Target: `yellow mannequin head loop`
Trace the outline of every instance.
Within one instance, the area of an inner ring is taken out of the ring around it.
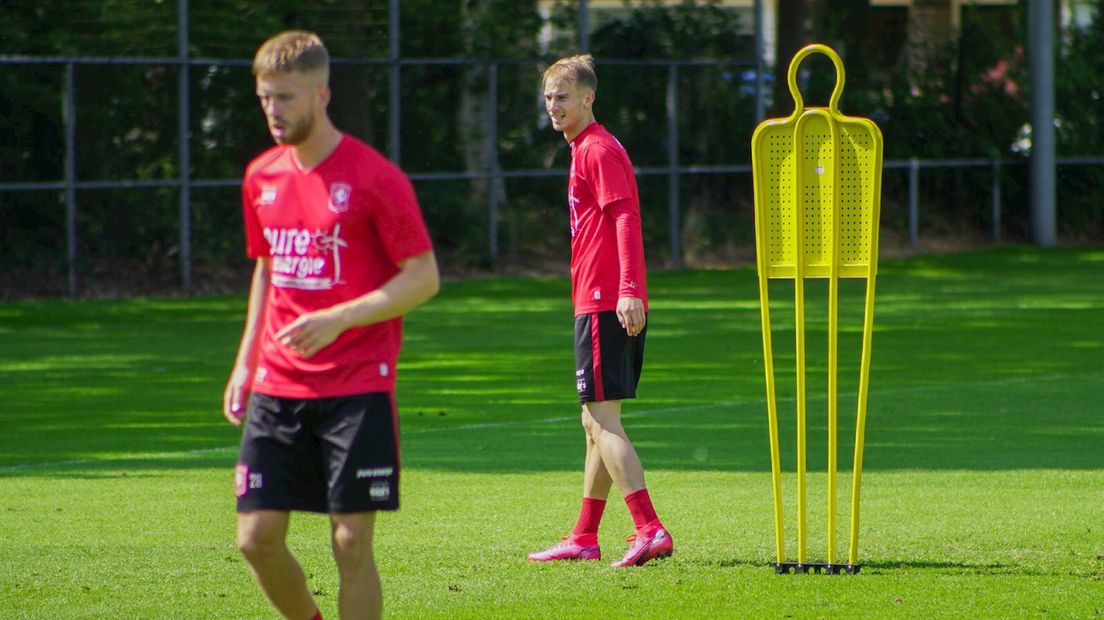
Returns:
[[[792,117],[796,118],[804,112],[804,102],[797,85],[797,71],[802,61],[813,53],[820,53],[829,57],[835,66],[837,78],[836,83],[831,95],[829,106],[830,114],[839,115],[838,103],[843,91],[845,80],[845,73],[842,61],[836,52],[828,46],[821,44],[810,44],[799,50],[790,63],[788,71],[788,86],[795,103],[795,109]]]

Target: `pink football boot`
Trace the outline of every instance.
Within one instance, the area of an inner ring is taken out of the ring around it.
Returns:
[[[601,560],[601,553],[599,545],[581,545],[577,543],[574,536],[569,535],[561,538],[561,542],[546,549],[528,555],[528,561],[541,562],[564,560]]]
[[[611,564],[612,567],[641,566],[652,559],[669,557],[674,549],[673,540],[664,528],[660,527],[647,537],[634,533],[625,540],[632,543],[622,559]]]

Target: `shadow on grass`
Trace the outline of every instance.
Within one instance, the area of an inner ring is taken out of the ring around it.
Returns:
[[[867,471],[907,469],[1104,469],[1104,408],[1095,396],[1104,390],[1104,250],[1001,248],[972,254],[884,261],[879,276],[865,465]],[[92,461],[123,462],[127,471],[210,466],[212,459],[192,457],[197,450],[228,449],[215,462],[232,461],[239,432],[221,419],[221,395],[241,330],[244,298],[195,299],[0,304],[0,402],[4,402],[5,433],[0,438],[0,478],[82,470]],[[398,393],[406,467],[472,472],[577,470],[583,453],[571,350],[572,319],[565,280],[504,279],[448,283],[440,296],[408,317]],[[648,470],[769,471],[767,429],[757,283],[752,269],[726,271],[668,272],[652,274],[650,325],[640,399],[625,405],[624,422]],[[809,469],[822,469],[825,458],[825,282],[807,283]],[[783,462],[790,469],[794,460],[793,283],[772,280],[771,289]],[[840,468],[850,468],[863,287],[861,282],[842,282],[840,345]],[[142,454],[176,454],[142,461]]]
[[[51,462],[36,462],[0,468],[0,478],[39,478],[93,480],[155,478],[162,472],[197,470],[224,469],[226,473],[227,485],[232,484],[233,476],[232,470],[237,454],[236,446],[188,454],[175,453],[120,455]]]
[[[936,573],[959,575],[968,574],[1006,575],[1040,575],[1049,574],[1039,571],[1026,571],[1020,566],[997,563],[985,563],[897,560],[887,561],[862,561],[859,575],[897,572],[922,571],[929,574]],[[717,565],[723,568],[739,568],[748,567],[770,572],[775,571],[773,562],[737,558],[703,563],[707,565]],[[826,573],[816,573],[811,571],[807,574],[795,573],[784,573],[779,575],[780,579],[787,576],[792,578],[805,576],[845,578],[852,576],[845,573],[830,576]]]

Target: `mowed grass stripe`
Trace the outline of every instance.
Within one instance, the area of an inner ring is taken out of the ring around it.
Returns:
[[[0,472],[16,472],[34,470],[47,473],[55,469],[66,469],[95,464],[108,464],[115,461],[150,460],[161,461],[207,455],[220,455],[237,452],[238,445],[228,445],[171,452],[115,454],[94,458],[0,467]],[[554,424],[573,424],[579,420],[578,415],[539,419],[478,423],[455,426],[426,427],[402,431],[403,437],[440,433],[466,432]],[[622,418],[629,419],[659,415],[711,410],[730,410],[736,407],[756,407],[765,411],[765,400],[747,399],[690,406],[636,409],[626,405]],[[1042,383],[1057,381],[1073,381],[1077,382],[1102,378],[1091,373],[1079,374],[1060,374],[1041,376],[1007,378],[972,383],[976,387],[996,388],[1026,384],[1035,387]],[[921,385],[895,390],[871,390],[871,398],[875,400],[917,393],[943,393],[949,391],[946,386]],[[826,402],[823,394],[807,395],[807,402],[814,405]],[[794,396],[778,398],[780,404],[794,403]],[[415,463],[406,467],[417,467]],[[814,430],[820,428],[813,425]]]

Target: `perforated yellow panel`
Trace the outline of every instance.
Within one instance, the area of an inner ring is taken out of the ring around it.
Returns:
[[[757,195],[757,203],[761,201],[764,205],[760,212],[766,216],[766,238],[763,244],[767,253],[767,261],[769,265],[793,265],[795,261],[794,234],[792,236],[795,198],[793,137],[791,132],[773,131],[763,137],[766,147],[766,156],[763,170],[756,170],[756,185],[762,192],[761,200]],[[760,173],[765,177],[760,181]]]
[[[836,251],[839,262],[839,277],[865,277],[869,275],[876,244],[880,191],[882,140],[877,126],[867,119],[844,116],[835,108],[836,94],[831,107],[804,108],[797,94],[794,114],[787,118],[766,120],[759,126],[753,139],[753,169],[757,222],[757,240],[768,275],[773,278],[792,278],[798,275],[797,246],[803,246],[802,277],[829,277]],[[838,237],[838,250],[833,249]]]

